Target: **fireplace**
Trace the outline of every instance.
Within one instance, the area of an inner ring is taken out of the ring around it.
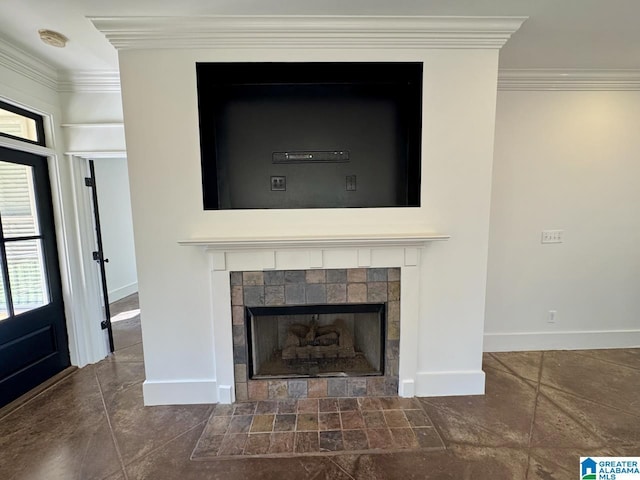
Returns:
[[[235,397],[239,400],[253,400],[314,397],[381,396],[398,394],[400,319],[400,268],[349,268],[345,269],[282,270],[230,272],[235,384]]]
[[[329,377],[384,375],[384,317],[386,303],[370,304],[309,305],[272,307],[246,307],[246,323],[249,379]]]

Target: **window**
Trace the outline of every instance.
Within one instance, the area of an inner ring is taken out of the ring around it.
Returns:
[[[41,116],[4,102],[0,102],[0,136],[18,139],[32,143],[41,145],[45,145],[44,136],[43,118]]]
[[[2,274],[0,281],[0,320],[46,305],[50,302],[43,252],[43,239],[40,229],[35,196],[33,166],[8,162],[0,160],[0,270]],[[8,283],[11,287],[10,292],[5,288]]]

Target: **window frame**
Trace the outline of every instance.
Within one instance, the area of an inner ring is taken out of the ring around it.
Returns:
[[[0,136],[42,146],[46,146],[45,142],[44,119],[42,115],[29,111],[15,105],[0,100],[0,109],[2,109],[33,120],[35,121],[37,139],[36,141],[2,132],[0,132]]]

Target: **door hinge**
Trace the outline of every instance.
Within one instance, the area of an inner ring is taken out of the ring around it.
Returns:
[[[104,330],[108,328],[108,322],[106,320],[102,320],[104,321],[101,321],[101,329]]]
[[[85,177],[85,186],[89,187],[93,187],[94,186],[94,182],[92,178],[90,177]]]

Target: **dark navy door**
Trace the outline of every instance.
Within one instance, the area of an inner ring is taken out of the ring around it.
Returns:
[[[47,159],[33,154],[0,147],[0,406],[5,405],[67,367],[70,363],[55,232]]]

